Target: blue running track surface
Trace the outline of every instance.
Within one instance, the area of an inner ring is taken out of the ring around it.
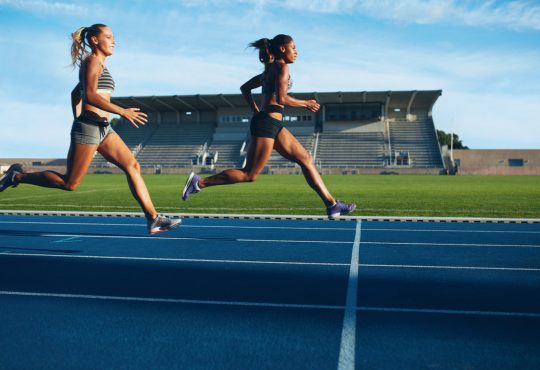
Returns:
[[[178,229],[148,237],[143,218],[0,215],[0,369],[433,369],[540,369],[540,224],[494,223],[349,221],[186,218]]]

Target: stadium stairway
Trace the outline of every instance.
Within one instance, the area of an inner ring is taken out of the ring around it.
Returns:
[[[413,121],[397,120],[389,122],[390,137],[391,149],[393,153],[403,151],[409,152],[412,167],[439,168],[443,167],[440,150],[433,123],[430,119]]]

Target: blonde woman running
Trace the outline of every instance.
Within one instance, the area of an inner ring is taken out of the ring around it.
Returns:
[[[109,122],[109,113],[118,114],[130,122],[135,128],[147,122],[147,116],[137,108],[123,108],[110,102],[115,86],[114,81],[105,64],[107,58],[113,54],[115,43],[112,29],[103,24],[95,24],[89,27],[83,27],[72,34],[73,41],[71,49],[72,65],[79,66],[79,82],[73,91],[71,96],[74,119],[71,131],[71,142],[67,158],[67,170],[64,175],[54,171],[24,172],[21,164],[13,164],[0,179],[0,192],[11,186],[15,187],[22,183],[71,191],[75,190],[84,178],[96,151],[125,172],[130,190],[146,216],[149,235],[173,229],[181,223],[181,219],[172,219],[159,215],[155,209],[140,171],[140,165],[119,135],[115,133]]]

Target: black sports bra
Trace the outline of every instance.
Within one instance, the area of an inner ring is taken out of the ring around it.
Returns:
[[[261,76],[262,94],[275,94],[277,90],[277,79],[274,79],[269,81],[266,77],[266,70],[265,73],[262,73]],[[289,74],[287,90],[290,90],[292,87],[292,80],[290,75]]]

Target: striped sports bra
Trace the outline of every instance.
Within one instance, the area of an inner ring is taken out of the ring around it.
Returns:
[[[115,88],[115,84],[113,79],[110,73],[106,67],[104,65],[103,71],[99,78],[98,79],[98,85],[97,89],[98,93],[101,92],[106,92],[111,94],[113,93]]]
[[[101,75],[99,76],[98,80],[97,93],[105,93],[112,94],[115,88],[115,84],[113,79],[111,75],[106,66],[103,66],[103,70]],[[83,68],[81,68],[79,72],[79,77],[81,89],[81,96],[84,96],[84,82],[83,84],[84,79],[82,73]]]

